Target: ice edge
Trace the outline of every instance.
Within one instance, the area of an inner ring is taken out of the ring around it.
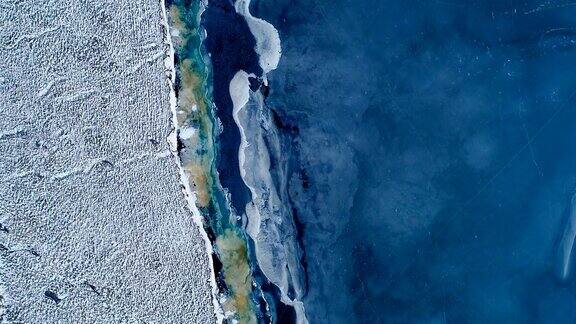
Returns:
[[[172,130],[167,139],[176,162],[180,176],[180,184],[189,209],[192,213],[193,219],[197,226],[204,242],[210,270],[210,280],[212,296],[212,300],[217,323],[221,324],[224,320],[224,312],[218,300],[218,287],[216,281],[213,261],[211,257],[213,253],[213,248],[207,233],[206,233],[200,212],[196,205],[196,195],[190,186],[190,178],[185,174],[177,148],[177,134],[179,127],[177,121],[177,101],[175,89],[176,72],[174,63],[175,61],[175,51],[171,39],[169,25],[166,12],[166,5],[165,0],[160,0],[160,4],[162,16],[163,35],[165,47],[164,65],[166,69],[167,77],[167,81],[169,88],[169,99],[172,116]]]

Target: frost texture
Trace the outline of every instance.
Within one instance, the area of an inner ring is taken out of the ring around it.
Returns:
[[[203,242],[178,185],[178,173],[166,141],[170,128],[169,92],[162,60],[166,50],[163,40],[160,3],[155,1],[124,2],[110,1],[63,3],[59,1],[35,2],[5,2],[0,3],[0,183],[0,315],[5,322],[45,323],[66,322],[175,322],[205,323],[214,321],[209,281],[210,275]]]

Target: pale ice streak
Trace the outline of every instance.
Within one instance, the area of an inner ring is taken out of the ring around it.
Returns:
[[[572,198],[570,203],[568,219],[567,223],[562,239],[560,243],[561,267],[561,271],[560,275],[562,280],[566,280],[569,278],[571,270],[571,262],[576,234],[576,193]]]
[[[237,13],[245,17],[250,30],[256,40],[256,51],[259,56],[259,63],[265,74],[277,68],[281,55],[281,45],[278,32],[273,25],[261,19],[252,16],[249,10],[250,0],[237,0],[235,3],[235,8]]]
[[[233,118],[240,132],[241,140],[238,154],[241,177],[251,192],[252,200],[246,205],[247,233],[254,241],[258,264],[266,277],[280,289],[282,302],[293,306],[296,312],[298,323],[308,323],[301,300],[305,290],[305,284],[300,263],[300,252],[296,239],[296,232],[292,217],[287,206],[288,202],[282,188],[276,188],[270,170],[270,154],[278,154],[280,145],[277,133],[263,101],[263,96],[258,92],[251,92],[249,86],[249,77],[257,77],[240,70],[235,75],[228,86],[233,105]],[[235,11],[246,19],[248,26],[256,41],[255,50],[259,58],[259,64],[263,71],[262,80],[266,84],[266,73],[277,68],[281,55],[281,46],[278,31],[270,23],[252,16],[249,11],[250,0],[239,0],[235,2]],[[287,295],[292,288],[295,296]]]
[[[307,323],[303,305],[301,299],[305,291],[301,265],[299,264],[300,254],[298,245],[295,239],[296,231],[289,211],[287,199],[282,195],[282,188],[275,186],[270,169],[270,155],[280,151],[278,136],[264,105],[262,95],[258,92],[250,92],[249,83],[249,77],[254,77],[241,70],[236,73],[229,85],[229,90],[233,105],[233,117],[240,131],[241,141],[238,153],[240,173],[244,182],[251,192],[252,200],[246,207],[247,226],[246,230],[248,235],[254,240],[258,264],[265,276],[280,289],[282,302],[293,306],[296,312],[298,323]],[[292,286],[295,296],[288,296]]]

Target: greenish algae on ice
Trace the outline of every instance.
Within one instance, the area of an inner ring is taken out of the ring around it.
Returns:
[[[249,262],[246,238],[235,218],[230,211],[229,203],[219,183],[215,160],[217,145],[217,132],[209,82],[209,63],[205,61],[202,51],[202,33],[199,22],[203,4],[199,1],[193,1],[188,5],[176,1],[167,7],[171,38],[179,61],[175,67],[178,79],[176,117],[178,136],[181,147],[178,152],[183,170],[196,196],[196,205],[202,214],[204,227],[214,234],[213,247],[222,265],[222,273],[215,275],[223,277],[226,287],[219,292],[219,300],[228,320],[234,319],[242,323],[257,323],[256,317],[252,275]]]

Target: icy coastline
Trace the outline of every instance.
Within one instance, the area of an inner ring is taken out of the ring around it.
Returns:
[[[162,23],[164,34],[165,52],[166,56],[164,60],[164,64],[168,75],[167,79],[170,91],[170,107],[172,114],[172,131],[167,139],[177,164],[180,177],[180,183],[182,187],[182,191],[187,202],[187,207],[192,213],[194,222],[195,222],[203,239],[210,270],[210,281],[212,296],[212,303],[217,323],[223,323],[224,315],[222,308],[218,300],[218,287],[216,281],[213,261],[211,257],[213,250],[212,244],[204,227],[201,213],[197,206],[197,197],[196,193],[191,187],[192,181],[189,176],[185,171],[180,155],[178,153],[178,134],[187,130],[191,134],[182,139],[189,140],[193,135],[192,128],[183,128],[178,121],[178,110],[175,86],[176,79],[175,52],[170,33],[171,30],[166,12],[166,5],[165,0],[161,0],[162,19]]]
[[[298,323],[307,323],[301,300],[306,288],[295,227],[290,210],[286,187],[277,185],[286,182],[280,147],[280,140],[261,92],[250,88],[253,81],[266,85],[266,74],[277,67],[281,53],[280,39],[277,32],[271,24],[250,15],[248,1],[237,1],[231,10],[236,10],[235,17],[226,11],[219,11],[218,1],[206,2],[208,14],[201,17],[203,23],[196,26],[192,19],[200,23],[201,12],[194,14],[194,10],[185,4],[169,5],[172,43],[177,42],[177,60],[172,51],[167,60],[173,92],[172,102],[174,131],[171,135],[171,143],[179,164],[184,190],[199,226],[206,230],[203,234],[208,254],[217,257],[219,265],[215,268],[212,260],[214,303],[219,320],[235,319],[250,322],[267,318],[273,322],[288,307]],[[210,56],[210,72],[202,72],[203,56],[197,51],[204,47],[208,50],[229,39],[226,24],[238,24],[238,17],[245,21],[246,27],[236,26],[238,40],[234,43],[226,43],[225,53],[217,52]],[[279,169],[271,171],[271,160],[280,161]],[[205,29],[207,35],[200,45],[197,39]],[[228,60],[237,60],[243,68],[233,71],[235,64]],[[240,184],[246,187],[249,197],[245,200]],[[278,288],[260,286],[269,285],[268,281]],[[254,47],[249,46],[253,35]]]

